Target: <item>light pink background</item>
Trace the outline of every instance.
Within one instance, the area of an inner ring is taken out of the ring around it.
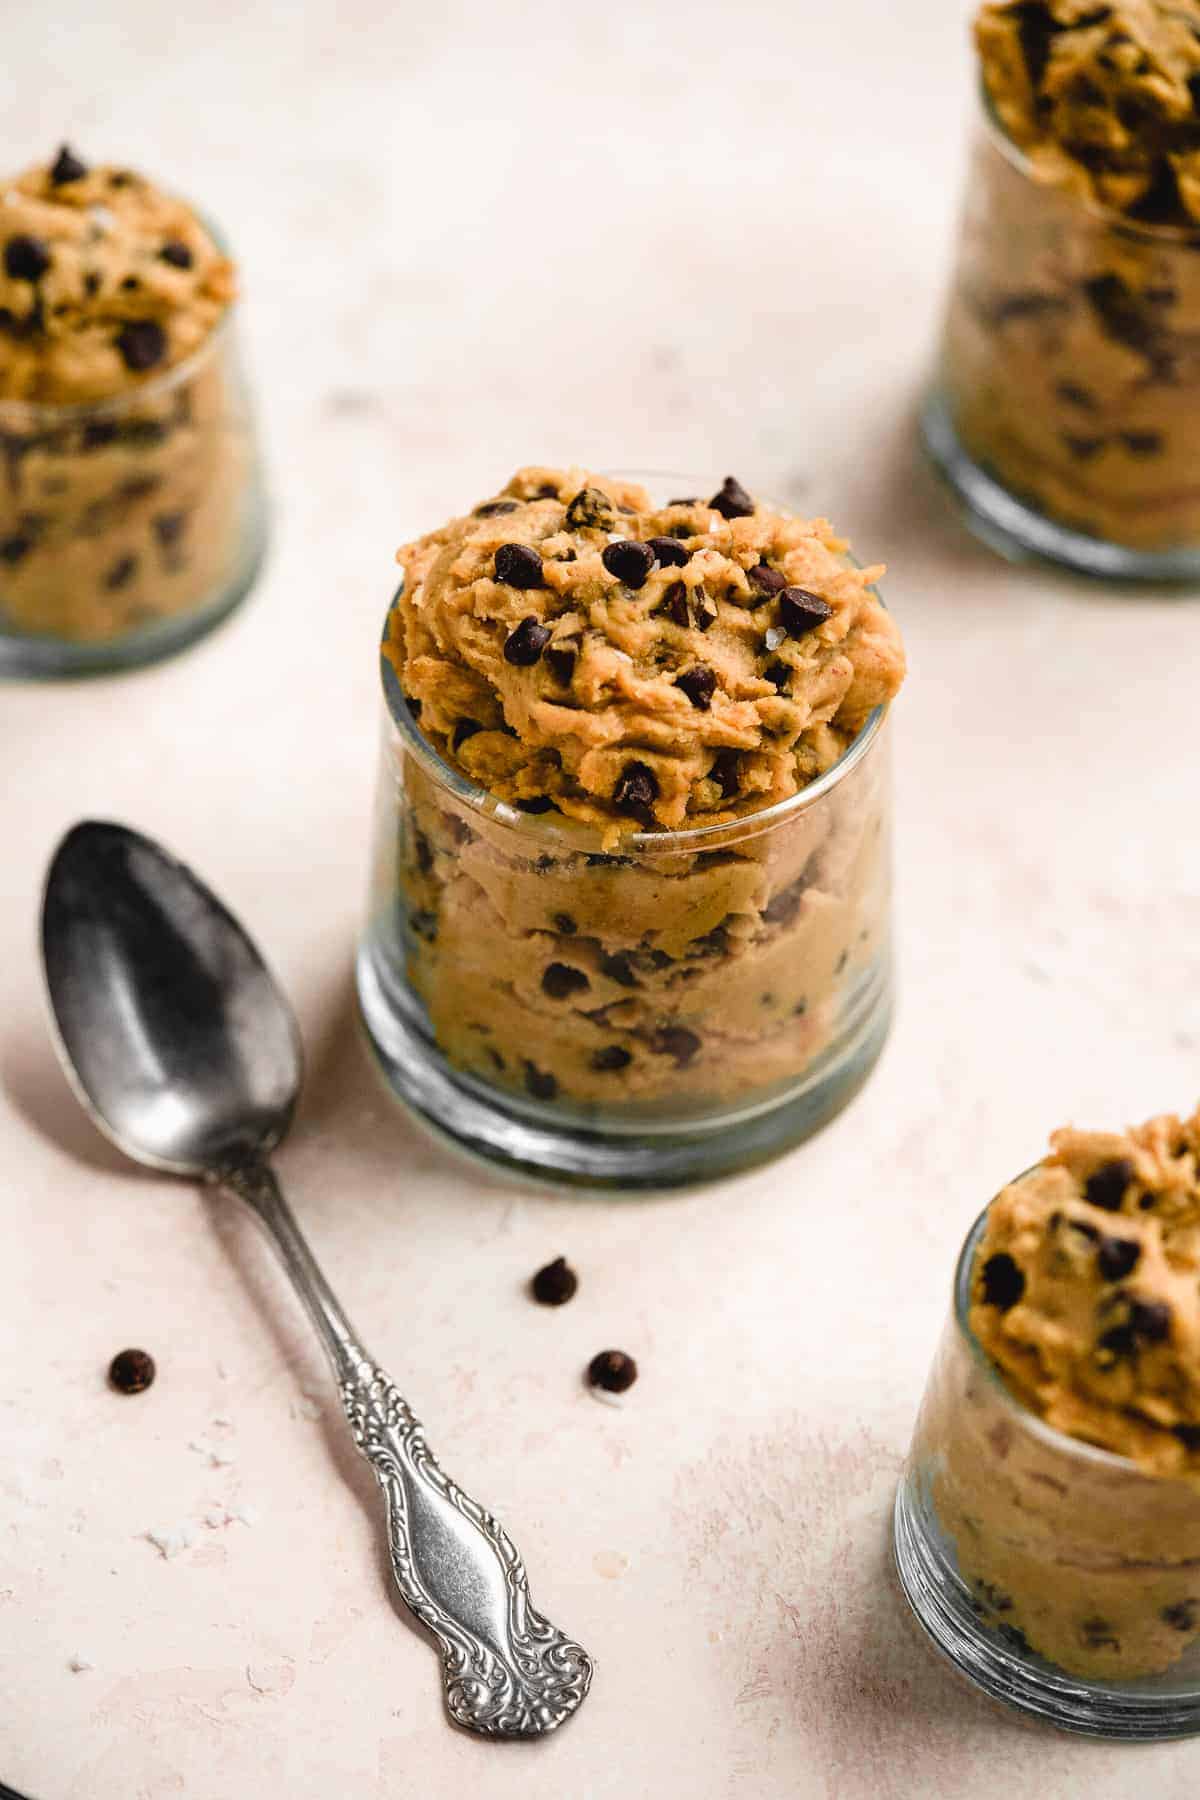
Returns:
[[[1195,1794],[1200,1747],[1116,1750],[1028,1728],[962,1689],[909,1630],[885,1569],[885,1521],[964,1227],[1061,1120],[1108,1124],[1194,1101],[1200,1029],[1200,868],[1195,835],[1195,610],[1013,573],[963,536],[913,452],[911,417],[943,286],[970,90],[961,11],[951,0],[653,4],[635,9],[367,0],[233,8],[63,1],[5,17],[3,166],[70,138],[83,153],[134,161],[203,198],[243,252],[247,345],[264,412],[278,520],[270,573],[244,615],[174,666],[92,685],[0,688],[0,1775],[40,1800],[303,1800],[546,1796],[548,1800],[894,1800]],[[552,1198],[494,1182],[432,1149],[380,1090],[355,1032],[349,969],[365,874],[376,734],[375,643],[399,541],[486,493],[524,459],[727,470],[840,522],[866,557],[885,556],[914,671],[896,715],[901,1016],[874,1084],[821,1139],[770,1169],[696,1197],[657,1202]],[[50,1057],[33,949],[40,874],[62,830],[89,813],[136,822],[196,864],[255,932],[296,997],[311,1058],[311,1091],[280,1166],[307,1229],[367,1339],[409,1392],[450,1470],[503,1516],[527,1557],[538,1602],[596,1653],[594,1695],[558,1739],[537,1747],[478,1744],[443,1724],[434,1657],[389,1603],[371,1477],[350,1455],[315,1346],[249,1223],[187,1188],[134,1174],[82,1122]],[[620,1409],[597,1405],[579,1383],[590,1354],[612,1344],[635,1353],[644,1375]],[[553,1314],[523,1296],[528,1274],[561,1251],[581,1270],[578,1300]],[[109,1395],[102,1372],[124,1344],[149,1347],[162,1374],[140,1399]],[[195,1533],[167,1560],[144,1533]]]

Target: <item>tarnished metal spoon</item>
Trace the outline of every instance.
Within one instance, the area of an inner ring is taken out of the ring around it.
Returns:
[[[41,946],[59,1050],[69,1077],[92,1120],[129,1158],[154,1168],[201,1181],[244,1198],[267,1230],[327,1351],[355,1442],[373,1468],[386,1498],[390,1556],[400,1595],[440,1646],[448,1710],[458,1725],[499,1737],[533,1737],[552,1731],[578,1708],[591,1685],[592,1665],[587,1653],[533,1609],[522,1559],[496,1519],[461,1491],[437,1463],[409,1406],[362,1346],[316,1263],[266,1159],[291,1123],[302,1080],[302,1047],[292,1011],[256,949],[235,919],[191,872],[152,841],[118,824],[85,821],[68,833],[53,858],[44,895]]]

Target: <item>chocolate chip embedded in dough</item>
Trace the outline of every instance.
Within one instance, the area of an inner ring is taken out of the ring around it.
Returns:
[[[22,532],[0,539],[0,561],[8,566],[15,566],[23,560],[33,548],[33,539]]]
[[[651,549],[658,563],[664,567],[683,567],[689,562],[692,553],[676,539],[668,536],[657,536],[647,540],[647,547]]]
[[[829,603],[816,594],[797,586],[788,586],[782,590],[779,600],[780,620],[792,638],[803,637],[830,618],[833,610]]]
[[[578,659],[578,650],[569,644],[550,646],[545,653],[545,660],[557,680],[564,686],[570,685]]]
[[[531,815],[541,815],[553,810],[554,802],[549,796],[541,795],[517,798],[514,803],[518,810]]]
[[[1119,1158],[1104,1164],[1089,1177],[1085,1185],[1085,1197],[1088,1203],[1107,1211],[1114,1212],[1120,1210],[1126,1192],[1134,1176],[1134,1165],[1128,1158]]]
[[[50,170],[50,179],[53,186],[62,186],[83,179],[88,173],[88,167],[64,144],[60,149],[55,161]]]
[[[666,617],[673,623],[683,629],[688,628],[692,622],[688,604],[687,589],[683,582],[678,580],[673,582],[665,589],[662,600],[657,610],[658,614]]]
[[[566,507],[565,521],[567,528],[572,530],[589,529],[611,529],[617,517],[615,505],[608,495],[598,488],[584,487],[575,494]]]
[[[632,1061],[631,1052],[619,1045],[610,1045],[595,1051],[590,1058],[590,1067],[597,1072],[617,1072],[627,1068]]]
[[[769,681],[781,692],[785,691],[792,673],[791,665],[778,660],[768,665],[764,672],[764,678]]]
[[[653,569],[655,560],[653,550],[646,544],[636,540],[620,540],[607,544],[602,553],[601,560],[606,570],[626,586],[636,590],[642,588]]]
[[[718,785],[724,798],[729,799],[737,795],[740,790],[740,758],[737,750],[726,748],[718,751],[711,767],[710,776]]]
[[[706,666],[698,664],[684,671],[677,677],[676,686],[686,694],[693,707],[702,711],[708,711],[717,685],[717,677],[715,671]]]
[[[552,924],[558,933],[565,936],[577,935],[578,929],[577,921],[569,914],[562,911],[553,915]]]
[[[532,1097],[544,1101],[551,1101],[556,1098],[558,1091],[558,1082],[553,1074],[541,1070],[528,1060],[524,1064],[524,1074],[525,1086]]]
[[[1063,443],[1071,455],[1078,461],[1085,462],[1093,460],[1106,446],[1106,439],[1099,436],[1080,436],[1068,433],[1061,434]]]
[[[1061,382],[1056,389],[1057,397],[1063,402],[1085,412],[1095,412],[1097,404],[1093,395],[1086,389],[1072,382]]]
[[[150,319],[128,321],[118,333],[114,342],[130,372],[145,372],[158,365],[166,356],[168,344],[166,332],[158,322]]]
[[[1186,1633],[1195,1633],[1200,1626],[1200,1601],[1193,1599],[1187,1599],[1162,1609],[1160,1616],[1166,1624],[1175,1630]]]
[[[613,791],[613,800],[616,805],[639,816],[649,812],[659,792],[657,779],[649,766],[639,761],[632,761],[626,765],[618,779]]]
[[[1172,1432],[1187,1449],[1191,1451],[1200,1450],[1200,1426],[1187,1424],[1180,1424],[1172,1427]]]
[[[193,253],[187,244],[177,239],[165,241],[159,252],[159,258],[170,266],[180,270],[189,270],[193,265]]]
[[[131,553],[118,559],[103,575],[103,585],[106,589],[115,591],[129,584],[136,574],[138,563],[137,557]]]
[[[517,511],[520,505],[516,500],[508,499],[501,499],[481,504],[474,509],[472,517],[483,518],[508,514]]]
[[[702,587],[693,590],[693,602],[695,609],[695,621],[699,630],[706,633],[717,620],[718,611],[714,603]]]
[[[539,661],[551,637],[550,629],[540,622],[535,615],[529,615],[521,621],[507,637],[503,650],[504,659],[511,665],[519,667],[532,667]]]
[[[677,1026],[665,1026],[654,1032],[650,1040],[650,1048],[657,1054],[670,1056],[680,1068],[688,1066],[702,1048],[702,1042],[698,1035],[685,1027]]]
[[[1161,339],[1159,323],[1148,315],[1135,293],[1119,275],[1106,274],[1086,280],[1082,285],[1085,296],[1109,336],[1116,341],[1144,354],[1154,351]]]
[[[520,590],[538,589],[544,586],[544,572],[542,556],[531,546],[519,543],[506,543],[497,549],[494,559],[494,575],[496,581]]]
[[[636,1381],[638,1374],[637,1364],[631,1356],[619,1350],[607,1350],[599,1353],[594,1357],[588,1367],[587,1378],[590,1385],[614,1393],[626,1392]]]
[[[543,991],[551,998],[562,999],[576,993],[587,991],[591,986],[587,973],[577,968],[560,962],[551,962],[544,971],[541,984]]]
[[[1085,1647],[1092,1650],[1106,1648],[1119,1651],[1121,1646],[1112,1626],[1109,1622],[1098,1616],[1083,1620],[1080,1625],[1080,1637]]]
[[[462,718],[456,721],[452,729],[450,741],[452,753],[457,754],[464,743],[484,729],[478,721],[470,718]]]
[[[1102,1278],[1108,1281],[1119,1281],[1129,1275],[1137,1265],[1141,1255],[1141,1245],[1136,1241],[1110,1237],[1100,1239],[1097,1255],[1098,1266]]]
[[[10,237],[5,244],[3,256],[5,272],[10,279],[37,282],[51,266],[51,255],[48,247],[41,239],[29,234],[22,233]]]
[[[541,1305],[558,1306],[567,1303],[578,1290],[578,1277],[564,1257],[560,1256],[537,1271],[530,1285],[533,1296]]]
[[[183,533],[187,520],[187,513],[181,510],[156,515],[152,522],[153,529],[160,544],[165,548],[170,548],[177,544]]]
[[[1148,458],[1161,454],[1164,448],[1164,439],[1161,433],[1150,431],[1145,432],[1124,432],[1119,435],[1120,442],[1131,455],[1140,458]]]
[[[626,988],[636,988],[639,984],[631,963],[627,955],[622,952],[602,955],[600,967],[601,971],[607,978]]]
[[[756,602],[772,597],[782,591],[787,585],[787,579],[783,571],[776,568],[765,562],[760,562],[746,571],[750,585],[755,592]]]
[[[709,505],[727,519],[753,515],[756,509],[754,499],[734,477],[727,476],[718,492],[710,499]]]
[[[1130,1324],[1136,1337],[1142,1342],[1151,1343],[1165,1342],[1170,1338],[1171,1314],[1169,1306],[1163,1301],[1135,1299],[1130,1305]]]
[[[1025,1276],[1013,1258],[1005,1252],[999,1252],[988,1258],[981,1271],[983,1303],[994,1306],[1001,1312],[1007,1312],[1021,1300],[1025,1290]]]

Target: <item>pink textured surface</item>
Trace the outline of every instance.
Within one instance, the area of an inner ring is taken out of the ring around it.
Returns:
[[[963,1230],[981,1203],[1067,1118],[1100,1123],[1194,1102],[1200,1015],[1200,867],[1195,839],[1194,609],[1107,597],[1006,569],[964,538],[913,457],[910,416],[940,301],[969,83],[960,6],[945,0],[664,4],[643,10],[633,51],[621,10],[349,3],[175,14],[169,34],[149,0],[61,1],[52,42],[37,8],[6,20],[5,167],[69,134],[81,150],[133,160],[203,197],[244,252],[248,346],[265,413],[278,514],[274,560],[253,605],[209,643],[157,672],[83,686],[0,689],[0,1232],[0,1775],[40,1800],[517,1796],[898,1800],[1194,1794],[1200,1747],[1120,1751],[1025,1727],[963,1689],[910,1632],[885,1572],[885,1520]],[[821,1139],[771,1169],[696,1197],[656,1202],[561,1200],[496,1183],[431,1149],[380,1091],[355,1034],[348,975],[364,875],[376,738],[375,645],[396,543],[535,458],[732,471],[835,520],[893,569],[886,589],[910,639],[914,675],[896,716],[902,1009],[874,1084]],[[128,818],[194,861],[257,934],[296,997],[311,1057],[311,1089],[280,1166],[296,1206],[369,1343],[411,1394],[449,1468],[502,1515],[528,1558],[537,1600],[596,1653],[594,1696],[558,1739],[537,1747],[479,1745],[443,1725],[433,1656],[389,1604],[371,1479],[347,1449],[315,1347],[249,1222],[189,1190],[130,1172],[81,1121],[49,1054],[33,951],[39,878],[59,833],[87,813]],[[596,1405],[578,1383],[588,1357],[610,1343],[635,1353],[644,1374],[619,1410]],[[581,1270],[579,1297],[559,1313],[532,1307],[522,1284],[560,1251]],[[155,1353],[159,1382],[132,1400],[104,1390],[107,1359],[129,1342]],[[169,1560],[143,1534],[195,1533]]]

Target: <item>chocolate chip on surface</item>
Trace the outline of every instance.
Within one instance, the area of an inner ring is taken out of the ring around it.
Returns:
[[[527,1090],[534,1098],[544,1101],[554,1101],[558,1092],[558,1082],[553,1074],[540,1070],[531,1062],[526,1060],[524,1064],[524,1077]]]
[[[570,685],[578,659],[578,651],[570,645],[555,645],[548,648],[545,653],[545,660],[557,680],[564,686]]]
[[[686,585],[681,581],[675,581],[666,588],[657,612],[681,628],[686,629],[691,624]]]
[[[602,955],[601,961],[601,972],[609,979],[624,987],[635,989],[638,985],[637,978],[627,954],[623,952]]]
[[[635,1360],[625,1352],[618,1350],[605,1350],[596,1355],[588,1365],[587,1380],[590,1385],[612,1393],[626,1392],[637,1380],[638,1370]]]
[[[611,529],[617,516],[614,503],[602,490],[592,487],[585,487],[577,492],[566,507],[565,524],[570,530],[591,529]]]
[[[497,549],[494,560],[494,573],[496,581],[521,590],[535,589],[544,586],[543,558],[534,547],[519,543],[506,543]]]
[[[29,234],[17,234],[7,240],[4,249],[4,269],[10,279],[37,282],[50,267],[51,259],[49,248],[41,239]]]
[[[701,1048],[701,1038],[687,1028],[680,1026],[664,1026],[655,1031],[650,1040],[650,1048],[657,1054],[670,1056],[680,1068],[689,1066]]]
[[[663,567],[683,567],[689,562],[692,553],[676,539],[663,536],[657,536],[647,540],[647,547],[651,549],[659,565]]]
[[[639,816],[649,811],[659,792],[657,779],[651,767],[639,761],[632,761],[626,765],[618,779],[613,791],[613,803]]]
[[[632,1054],[621,1045],[611,1045],[599,1049],[593,1053],[590,1059],[590,1067],[597,1072],[617,1072],[627,1068],[632,1061]]]
[[[763,599],[769,598],[781,592],[787,586],[787,578],[782,571],[764,562],[760,562],[746,571],[751,586],[755,593]]]
[[[148,1388],[155,1378],[156,1368],[152,1358],[145,1350],[130,1348],[118,1353],[111,1361],[108,1371],[108,1381],[116,1391],[127,1394],[138,1393]]]
[[[717,677],[715,671],[704,665],[699,664],[682,672],[677,678],[676,684],[687,696],[693,707],[702,711],[709,711],[717,683]]]
[[[88,173],[88,167],[64,144],[60,148],[55,161],[50,170],[50,182],[57,187],[83,179]]]
[[[706,633],[717,620],[718,612],[715,604],[702,587],[693,590],[693,600],[695,608],[695,620],[698,630]]]
[[[160,259],[176,269],[187,270],[193,266],[193,253],[187,244],[177,239],[165,241],[159,252]]]
[[[643,586],[653,569],[655,560],[654,551],[646,544],[636,540],[620,540],[607,544],[602,553],[601,560],[606,570],[625,585],[636,590]]]
[[[562,999],[590,989],[590,982],[586,973],[576,967],[559,962],[553,962],[548,965],[543,974],[541,983],[543,991],[551,998]]]
[[[1012,1257],[1003,1251],[988,1257],[981,1270],[983,1303],[994,1306],[1001,1312],[1007,1312],[1020,1301],[1025,1290],[1025,1276]]]
[[[1085,1199],[1091,1204],[1104,1210],[1114,1212],[1120,1210],[1126,1192],[1134,1176],[1133,1163],[1127,1158],[1120,1158],[1103,1165],[1090,1176],[1085,1185]]]
[[[564,1257],[560,1256],[537,1271],[530,1284],[533,1297],[540,1305],[559,1306],[571,1300],[578,1290],[578,1277]]]
[[[727,476],[718,492],[711,498],[708,504],[727,519],[752,515],[755,511],[755,501],[734,477]]]
[[[832,616],[832,606],[818,595],[797,586],[788,586],[782,590],[779,599],[781,623],[793,638],[803,637]]]
[[[1141,1257],[1141,1245],[1136,1241],[1104,1236],[1100,1241],[1097,1253],[1097,1261],[1101,1276],[1108,1281],[1120,1281],[1133,1271]]]
[[[159,364],[167,353],[167,337],[163,327],[154,320],[144,319],[126,322],[118,333],[114,342],[130,372],[145,372]]]
[[[550,629],[540,622],[535,615],[529,615],[509,634],[504,645],[503,656],[510,665],[521,667],[532,667],[539,661],[551,637]]]

